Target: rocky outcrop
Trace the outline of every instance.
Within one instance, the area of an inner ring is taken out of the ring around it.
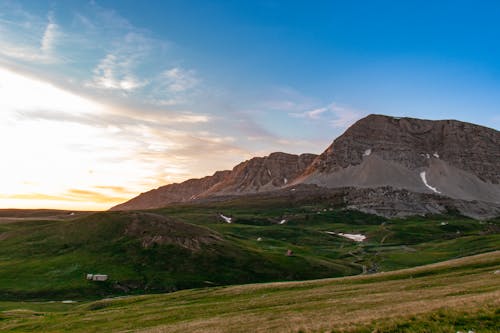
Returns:
[[[134,212],[123,212],[123,218],[126,222],[124,229],[124,235],[140,240],[142,247],[149,248],[155,245],[161,245],[166,244],[178,246],[193,251],[201,250],[203,246],[217,243],[222,241],[222,236],[212,230],[190,224],[179,222],[157,214]]]

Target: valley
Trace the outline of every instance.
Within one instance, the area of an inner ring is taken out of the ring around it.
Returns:
[[[52,220],[44,216],[37,220],[17,220],[0,224],[0,268],[2,275],[0,282],[0,293],[2,300],[88,300],[121,295],[167,292],[183,289],[260,282],[302,280],[373,273],[411,267],[496,250],[500,247],[500,219],[479,221],[451,214],[400,219],[391,219],[350,210],[340,205],[333,205],[330,198],[303,197],[295,202],[281,198],[247,201],[239,196],[222,202],[179,204],[156,210],[142,211],[81,213],[74,218]],[[84,276],[89,273],[109,274],[109,280],[104,282],[87,281]],[[341,236],[342,233],[366,236],[363,241],[357,241]],[[231,217],[230,224],[220,216]],[[294,255],[287,256],[289,249]]]
[[[493,332],[498,325],[500,221],[498,158],[498,131],[455,121],[434,121],[371,115],[354,124],[320,155],[276,153],[242,162],[231,170],[219,171],[211,176],[163,186],[139,195],[106,211],[94,212],[8,209],[0,210],[0,331],[59,331],[222,332],[314,331],[351,332],[455,332],[459,329],[478,329],[482,332]]]

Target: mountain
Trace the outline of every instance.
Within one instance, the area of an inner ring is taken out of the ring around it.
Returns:
[[[219,171],[210,176],[199,179],[191,179],[184,182],[167,185],[144,193],[122,204],[115,206],[110,210],[128,210],[160,208],[175,202],[186,202],[206,197],[222,195],[233,195],[263,192],[279,189],[296,180],[314,160],[318,155],[310,154],[295,155],[277,152],[265,157],[256,157],[239,164],[231,170]]]
[[[164,186],[141,195],[111,209],[116,210],[159,208],[174,202],[183,202],[227,196],[274,192],[303,185],[313,185],[327,189],[345,189],[345,203],[352,208],[388,216],[400,215],[398,209],[404,210],[404,215],[434,213],[452,209],[473,217],[500,215],[500,132],[481,126],[454,120],[441,120],[435,121],[410,118],[400,118],[381,115],[370,115],[355,123],[340,136],[319,156],[311,154],[293,155],[282,153],[274,153],[266,157],[251,159],[236,166],[233,170],[217,172],[212,176]],[[399,207],[391,198],[399,200]],[[410,196],[413,202],[406,202]]]
[[[295,182],[331,187],[340,187],[349,186],[365,188],[373,188],[383,186],[390,186],[397,189],[406,189],[413,192],[436,193],[453,198],[467,200],[476,200],[500,203],[500,132],[489,128],[453,120],[432,121],[409,118],[397,118],[379,115],[371,115],[354,124],[342,135],[334,141],[328,149],[315,159],[302,176]]]

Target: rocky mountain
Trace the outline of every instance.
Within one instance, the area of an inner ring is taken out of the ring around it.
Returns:
[[[490,203],[496,207],[492,211],[497,212],[500,205],[500,131],[454,120],[442,120],[436,121],[407,118],[399,118],[380,115],[370,115],[355,123],[319,156],[311,154],[295,155],[277,153],[243,162],[230,171],[217,172],[212,176],[165,186],[145,193],[123,204],[113,207],[114,210],[156,208],[175,202],[184,202],[196,199],[269,192],[299,185],[316,185],[321,188],[347,189],[345,199],[347,206],[395,216],[398,205],[393,204],[386,198],[395,197],[394,193],[410,193],[408,197],[417,200],[418,204],[405,206],[406,212],[431,212],[432,198],[444,197],[461,201],[460,207],[466,207],[477,216],[477,210],[487,212]],[[470,205],[462,202],[481,202],[480,209],[472,209]]]
[[[191,179],[184,182],[167,185],[144,193],[122,204],[115,206],[110,210],[127,210],[159,208],[175,202],[184,202],[212,196],[245,194],[263,192],[275,190],[285,186],[295,181],[297,177],[301,176],[305,170],[317,156],[312,154],[295,155],[277,152],[265,157],[256,157],[239,164],[231,170],[219,171],[213,175],[198,179]]]
[[[489,128],[453,120],[432,121],[408,118],[397,118],[379,115],[370,115],[354,124],[311,164],[297,182],[313,184],[328,187],[338,187],[351,186],[365,188],[373,188],[383,186],[390,186],[397,189],[405,189],[416,192],[434,193],[458,199],[487,201],[500,203],[500,132]]]

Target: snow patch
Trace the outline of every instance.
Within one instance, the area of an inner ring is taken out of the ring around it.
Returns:
[[[435,158],[439,158],[440,157],[438,153],[436,152],[434,152],[433,155]]]
[[[286,178],[283,179],[284,184],[287,184],[288,183],[288,179]]]
[[[427,157],[425,158],[430,159],[430,155],[428,153],[424,155]]]
[[[279,224],[282,225],[286,223],[287,221],[288,220],[284,219],[280,221]]]
[[[262,239],[263,238],[259,237],[257,239],[258,242],[262,241]]]
[[[339,235],[346,238],[350,239],[357,242],[361,242],[365,240],[366,238],[366,236],[361,234],[352,234],[342,233],[338,233],[338,235]]]
[[[440,225],[443,226],[448,225],[448,223],[446,222],[441,222]]]
[[[267,172],[269,176],[272,176],[271,172],[268,168],[267,171]]]
[[[440,194],[442,193],[439,191],[434,187],[430,186],[427,182],[426,176],[426,172],[424,171],[420,173],[420,178],[421,176],[422,181],[426,187],[430,189],[434,192]]]
[[[371,148],[366,150],[365,151],[363,154],[363,156],[370,156],[372,151]]]
[[[363,242],[366,238],[366,236],[361,234],[357,234],[339,233],[329,231],[325,231],[325,233],[333,235],[338,235],[347,238],[356,242]]]
[[[232,223],[232,218],[230,217],[228,217],[222,214],[219,214],[219,215],[224,221],[228,223]]]

